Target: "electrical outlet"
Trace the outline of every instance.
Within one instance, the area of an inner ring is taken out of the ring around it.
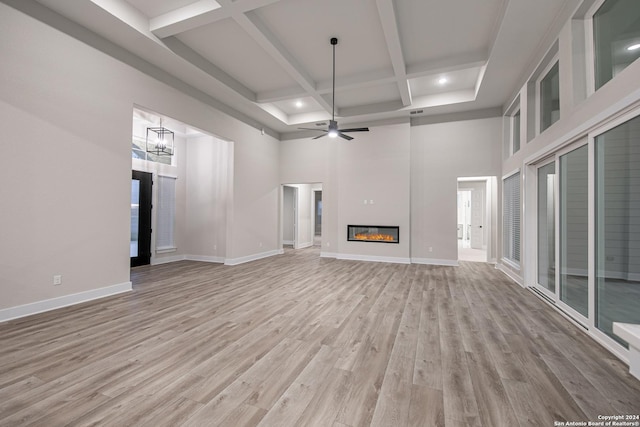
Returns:
[[[428,250],[429,252],[433,252],[433,247],[429,247]]]
[[[53,278],[53,285],[61,285],[62,281],[62,276],[60,275],[54,275]]]
[[[263,246],[262,242],[259,242],[259,247],[262,247]]]

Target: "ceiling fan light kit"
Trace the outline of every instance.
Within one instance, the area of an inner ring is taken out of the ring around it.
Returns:
[[[368,127],[343,129],[340,129],[336,120],[335,119],[335,47],[338,43],[338,39],[333,36],[330,40],[333,50],[333,63],[332,86],[332,117],[329,123],[327,130],[306,128],[298,128],[302,130],[307,130],[320,131],[325,133],[312,138],[313,139],[318,139],[326,135],[332,138],[339,137],[349,141],[354,138],[345,133],[356,132],[365,132],[369,131]]]

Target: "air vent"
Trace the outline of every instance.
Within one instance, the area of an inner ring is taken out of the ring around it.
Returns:
[[[425,111],[421,109],[419,110],[415,110],[410,112],[411,115],[420,114],[424,112]]]

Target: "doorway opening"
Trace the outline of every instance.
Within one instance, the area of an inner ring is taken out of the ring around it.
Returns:
[[[457,233],[458,259],[462,261],[487,262],[491,237],[491,209],[492,179],[485,177],[477,178],[458,178],[457,201]]]
[[[130,245],[130,263],[131,267],[146,265],[150,264],[151,252],[151,225],[152,193],[152,174],[138,171],[132,171],[131,192],[131,222]]]
[[[300,249],[315,246],[321,246],[322,238],[322,183],[292,183],[282,185],[280,217],[281,225],[281,248]]]

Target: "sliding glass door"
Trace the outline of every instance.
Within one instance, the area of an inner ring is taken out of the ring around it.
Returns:
[[[555,210],[556,180],[556,162],[554,161],[538,168],[537,191],[537,224],[538,236],[537,265],[537,281],[538,285],[551,294],[555,294],[556,289],[555,282],[556,267],[555,234],[555,223],[556,219]]]
[[[610,337],[622,343],[612,332],[612,322],[640,323],[640,117],[637,117],[595,137],[595,187],[596,194],[595,217],[595,255],[596,259],[595,284],[595,326]]]
[[[560,256],[559,299],[569,307],[586,318],[588,317],[588,177],[588,148],[586,144],[559,157],[560,161],[559,225],[560,229]]]
[[[626,117],[597,129],[585,138],[557,152],[532,168],[536,173],[535,196],[530,199],[536,203],[535,231],[537,243],[536,251],[528,256],[536,265],[534,287],[585,328],[613,351],[621,354],[627,344],[613,333],[613,322],[640,324],[640,115]],[[534,280],[533,273],[529,280]]]

